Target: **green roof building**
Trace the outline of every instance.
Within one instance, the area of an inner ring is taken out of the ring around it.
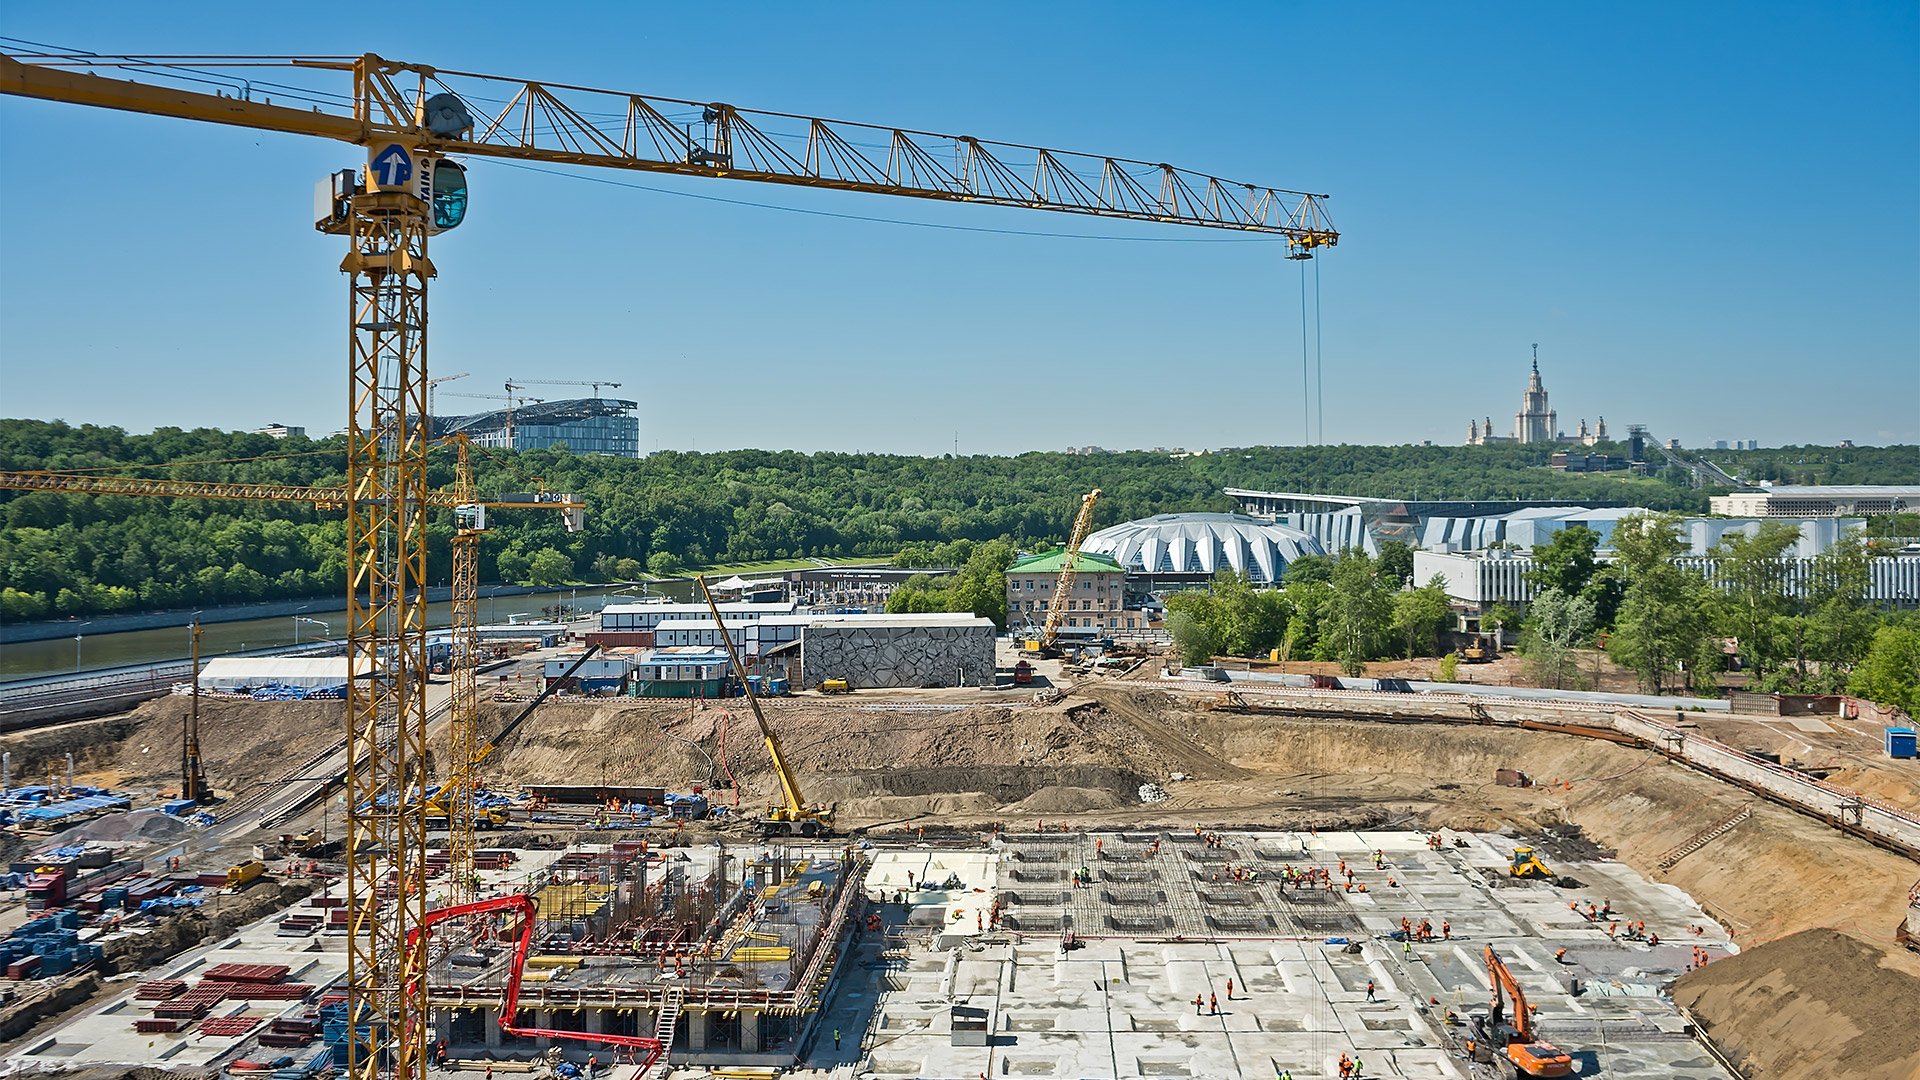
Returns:
[[[1062,620],[1063,628],[1106,632],[1145,627],[1143,613],[1125,609],[1125,568],[1108,556],[1083,550],[1074,560],[1075,577]],[[1065,548],[1016,560],[1006,572],[1009,626],[1039,626],[1044,625],[1066,555]]]

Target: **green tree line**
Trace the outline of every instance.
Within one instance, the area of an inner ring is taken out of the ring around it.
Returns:
[[[1225,485],[1384,496],[1557,499],[1703,511],[1706,495],[1649,478],[1555,473],[1545,468],[1547,447],[1256,447],[1180,458],[1150,452],[943,457],[746,450],[709,453],[660,452],[639,461],[550,451],[475,456],[476,483],[483,496],[533,487],[579,493],[589,506],[584,532],[568,535],[556,515],[525,511],[490,515],[490,536],[481,546],[482,580],[551,583],[632,578],[721,563],[812,556],[881,556],[961,540],[1034,549],[1061,541],[1086,490],[1102,487],[1095,527],[1165,512],[1232,509]],[[0,492],[0,616],[22,619],[321,595],[337,592],[346,577],[340,514],[299,505]],[[335,486],[345,483],[342,439],[285,439],[208,429],[161,428],[141,436],[114,427],[0,419],[0,469],[78,470],[195,480]],[[430,526],[430,581],[447,582],[451,522],[437,517]],[[451,456],[436,459],[429,480],[438,488],[452,483]],[[1849,468],[1870,471],[1874,450],[1849,451]]]

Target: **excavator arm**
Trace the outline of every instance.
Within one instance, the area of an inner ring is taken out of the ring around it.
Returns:
[[[1532,1011],[1523,989],[1508,967],[1489,946],[1484,950],[1491,995],[1488,1015],[1480,1036],[1491,1043],[1485,1048],[1490,1056],[1501,1063],[1507,1075],[1549,1078],[1565,1077],[1572,1075],[1572,1057],[1551,1044],[1538,1039],[1532,1020]],[[1512,1015],[1509,1019],[1504,1010],[1509,999],[1512,1004]]]

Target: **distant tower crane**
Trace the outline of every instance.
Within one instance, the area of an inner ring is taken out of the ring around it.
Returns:
[[[426,989],[426,615],[428,419],[426,341],[430,235],[457,227],[468,212],[468,188],[457,154],[779,184],[1266,234],[1286,238],[1291,257],[1306,258],[1339,242],[1319,195],[1233,182],[1160,164],[932,133],[537,82],[361,57],[105,56],[14,51],[0,56],[0,93],[336,140],[366,148],[363,167],[334,172],[316,191],[316,228],[349,241],[340,269],[350,277],[349,421],[347,427],[348,692],[347,877],[349,1044],[344,1070],[357,1080],[388,1072],[398,1080],[424,1080],[429,1026]],[[314,94],[323,104],[292,107],[253,100],[244,71],[258,80],[346,74],[351,85]],[[205,82],[210,71],[236,90],[231,96],[181,88],[182,75]],[[696,136],[669,117],[691,110],[711,118]],[[804,127],[805,147],[783,137]]]
[[[523,396],[516,393],[517,388],[512,384],[507,384],[508,393],[502,395],[456,392],[449,392],[443,396],[469,399],[506,401],[504,412],[505,449],[515,449],[514,436],[514,424],[515,410],[526,405],[543,403],[544,399]]]
[[[437,417],[438,414],[434,407],[436,392],[435,388],[440,384],[468,377],[469,372],[461,372],[453,374],[429,379],[425,383],[428,393],[428,413],[430,417]]]
[[[506,385],[509,391],[535,385],[552,386],[587,386],[592,388],[594,397],[599,398],[601,386],[617,389],[624,385],[620,382],[609,380],[521,380],[509,379]]]

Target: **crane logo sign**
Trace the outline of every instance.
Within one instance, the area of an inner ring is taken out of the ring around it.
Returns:
[[[414,169],[412,157],[406,149],[398,144],[390,144],[370,158],[369,173],[377,187],[388,189],[405,188],[413,176]]]

